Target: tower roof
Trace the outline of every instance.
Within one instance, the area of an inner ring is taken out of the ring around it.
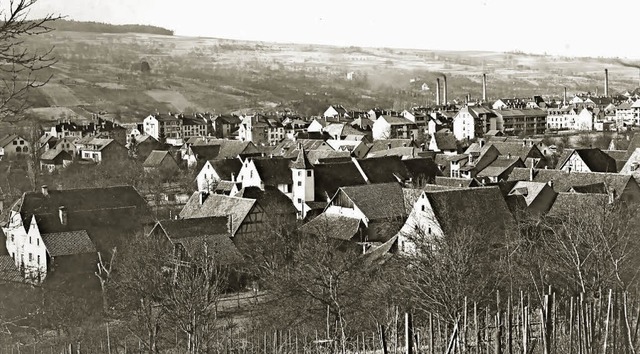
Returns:
[[[306,155],[304,151],[304,148],[300,147],[298,150],[298,155],[295,161],[292,163],[291,168],[296,169],[311,169],[313,168]]]

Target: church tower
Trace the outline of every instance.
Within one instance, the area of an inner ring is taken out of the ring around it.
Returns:
[[[292,163],[291,167],[293,184],[292,191],[292,197],[295,207],[301,212],[303,219],[307,210],[303,210],[305,202],[314,201],[314,194],[315,190],[314,179],[314,170],[305,153],[303,148],[299,145],[297,159]]]

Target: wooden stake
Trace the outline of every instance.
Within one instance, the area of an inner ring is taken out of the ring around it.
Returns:
[[[413,333],[411,313],[405,313],[405,353],[408,354],[412,354],[413,352],[413,337],[412,333]]]

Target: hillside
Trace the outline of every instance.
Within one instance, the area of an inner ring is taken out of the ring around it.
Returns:
[[[329,103],[340,103],[354,109],[367,109],[377,106],[399,109],[434,103],[435,77],[447,74],[449,99],[464,98],[469,93],[474,98],[481,96],[481,74],[487,72],[490,98],[555,94],[560,97],[564,86],[570,93],[603,90],[603,69],[609,68],[611,92],[622,92],[638,87],[638,70],[612,59],[554,57],[516,53],[431,51],[422,50],[321,46],[243,41],[209,38],[194,38],[142,33],[109,33],[66,31],[57,31],[31,40],[34,46],[44,47],[54,45],[58,63],[49,71],[53,76],[50,84],[34,93],[31,99],[34,114],[45,120],[88,116],[93,112],[107,112],[122,122],[138,121],[151,112],[202,110],[221,113],[242,110],[292,110],[305,115],[320,114]],[[140,71],[142,61],[150,64],[150,72]],[[418,88],[424,81],[433,89],[423,92]],[[61,21],[62,27],[69,25],[100,29],[86,24],[66,24]],[[354,80],[345,80],[348,72],[354,72]]]
[[[116,25],[105,23],[80,21],[68,20],[57,20],[52,25],[52,27],[59,31],[89,32],[96,33],[142,33],[164,35],[172,36],[175,33],[171,30],[155,26],[134,24]]]

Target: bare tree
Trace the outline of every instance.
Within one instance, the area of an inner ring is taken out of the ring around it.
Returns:
[[[40,77],[47,69],[54,65],[56,61],[52,54],[53,47],[41,51],[30,48],[26,41],[28,37],[42,35],[53,31],[52,22],[60,18],[59,16],[47,15],[39,19],[29,19],[30,11],[39,0],[10,0],[0,11],[0,16],[4,17],[0,23],[0,82],[0,121],[11,115],[21,113],[27,105],[27,97],[30,90],[44,85],[50,80],[51,75]]]

